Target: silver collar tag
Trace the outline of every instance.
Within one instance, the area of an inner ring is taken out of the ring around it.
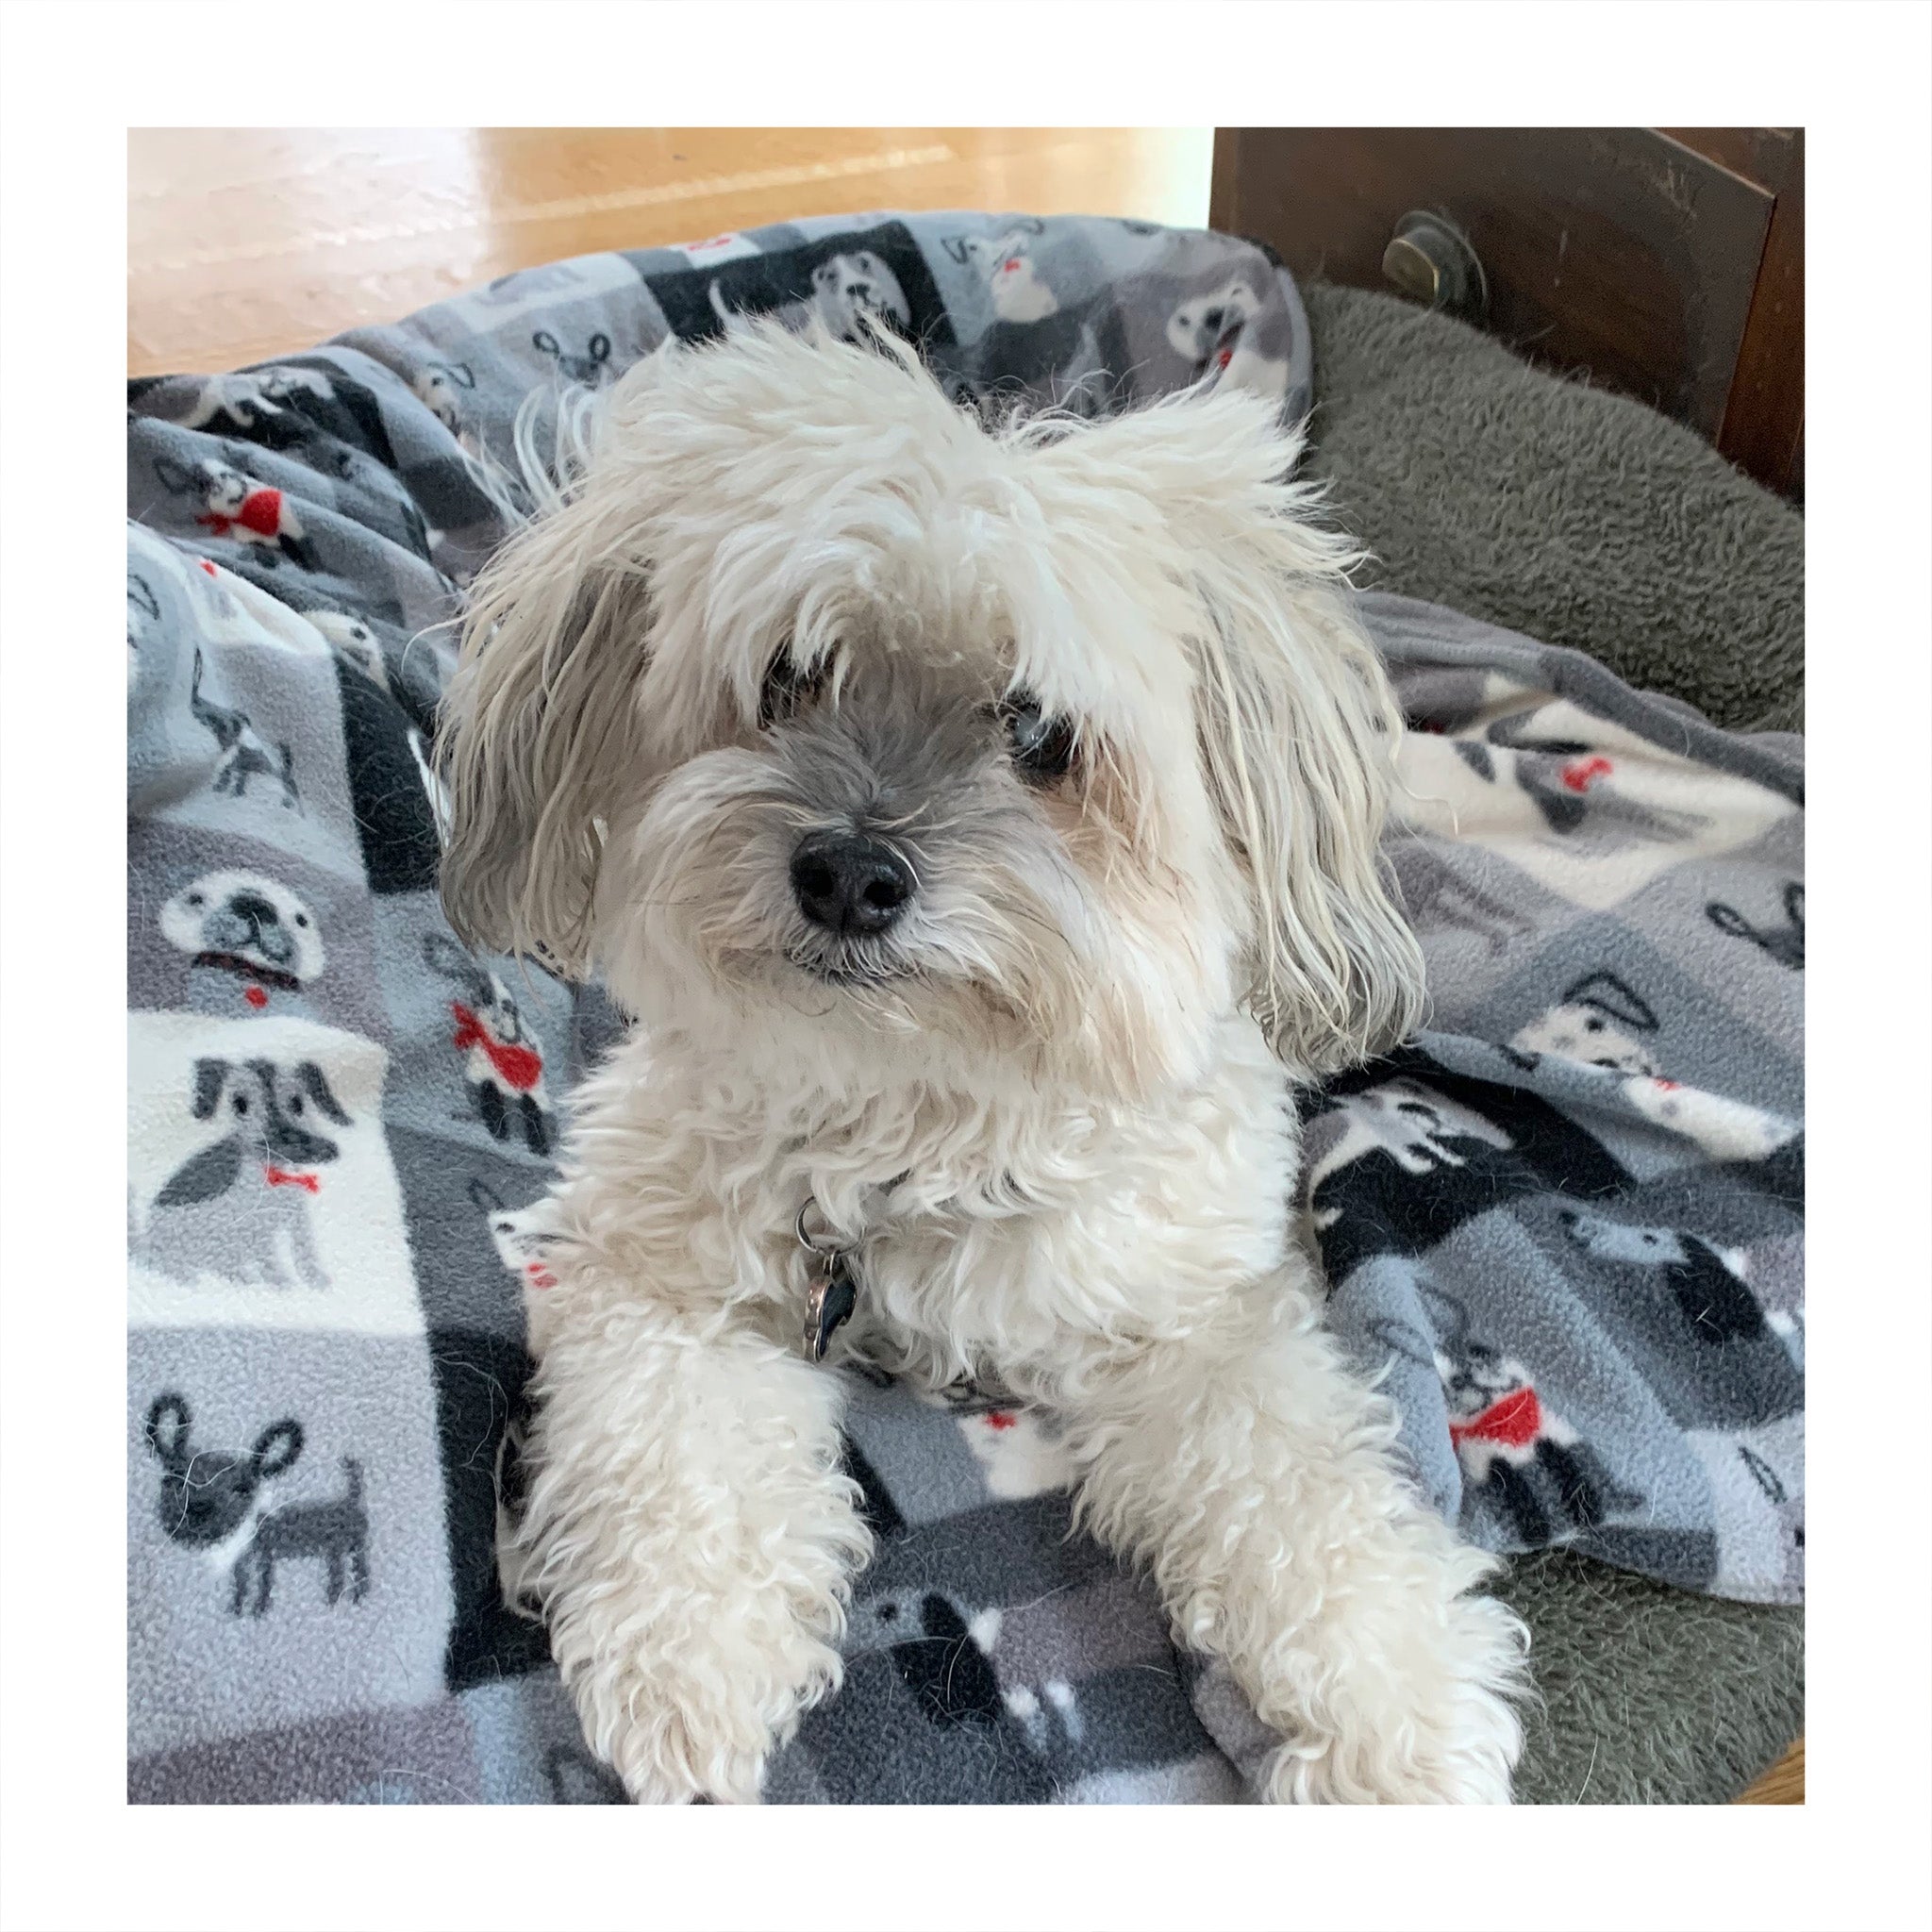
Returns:
[[[852,1247],[836,1241],[827,1231],[808,1232],[808,1220],[817,1206],[815,1198],[808,1198],[797,1215],[796,1238],[810,1258],[802,1337],[805,1357],[815,1364],[824,1360],[833,1332],[855,1312],[858,1286],[849,1263]]]

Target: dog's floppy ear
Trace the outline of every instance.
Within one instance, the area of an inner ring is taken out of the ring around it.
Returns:
[[[242,1153],[240,1138],[232,1134],[190,1159],[174,1173],[156,1198],[156,1208],[185,1207],[218,1198],[231,1190],[241,1172]]]
[[[1720,930],[1730,936],[1756,941],[1759,939],[1757,928],[1734,908],[1724,902],[1710,902],[1706,908],[1707,918]]]
[[[314,1061],[305,1060],[296,1067],[296,1078],[316,1107],[336,1124],[345,1126],[352,1124],[352,1119],[342,1108],[331,1090],[320,1066]]]
[[[424,937],[423,949],[425,961],[433,971],[462,988],[476,1004],[487,1004],[488,989],[487,979],[474,959],[456,941],[441,933],[432,932]]]
[[[450,802],[450,835],[440,875],[444,908],[458,936],[486,950],[536,955],[567,976],[580,976],[588,964],[590,913],[605,824],[636,782],[642,760],[643,724],[638,702],[651,614],[634,490],[623,466],[601,473],[580,432],[566,427],[559,441],[575,441],[565,483],[540,490],[547,507],[496,553],[472,585],[459,664],[443,704],[437,750]],[[633,369],[615,393],[623,398],[647,381],[654,358]]]
[[[1153,518],[1128,516],[1122,541],[1158,558],[1193,663],[1196,730],[1208,784],[1232,854],[1245,875],[1252,909],[1248,1002],[1286,1065],[1309,1076],[1355,1063],[1405,1036],[1421,1018],[1423,955],[1395,904],[1379,849],[1402,716],[1374,647],[1354,614],[1345,574],[1359,553],[1311,519],[1320,490],[1288,480],[1303,439],[1281,423],[1275,400],[1230,389],[1187,392],[1068,435],[1041,451],[1040,461],[1119,503],[1126,477],[1146,499]],[[1136,591],[1157,593],[1142,560]]]
[[[1606,970],[1591,973],[1577,981],[1563,993],[1564,1003],[1591,1006],[1615,1020],[1643,1032],[1657,1032],[1660,1024],[1654,1011],[1639,993],[1613,973]]]
[[[169,1472],[178,1474],[186,1470],[191,1459],[189,1449],[192,1424],[191,1412],[186,1399],[176,1394],[163,1394],[152,1405],[145,1424],[144,1434],[152,1451]]]
[[[305,1439],[301,1425],[290,1417],[269,1426],[258,1438],[251,1451],[251,1460],[257,1480],[272,1478],[284,1473],[297,1460],[303,1450]]]
[[[1678,1241],[1689,1259],[1670,1272],[1669,1279],[1681,1309],[1703,1339],[1725,1341],[1744,1340],[1764,1332],[1764,1314],[1755,1296],[1708,1242],[1698,1236],[1679,1232]]]
[[[219,1058],[201,1058],[195,1061],[195,1085],[192,1108],[192,1117],[200,1122],[210,1118],[226,1076],[228,1062]]]

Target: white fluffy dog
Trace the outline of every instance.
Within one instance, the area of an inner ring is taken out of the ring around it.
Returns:
[[[1234,391],[1187,394],[1113,420],[1011,422],[992,432],[949,403],[901,344],[847,344],[761,326],[652,357],[597,399],[563,490],[477,579],[451,708],[445,904],[467,935],[605,978],[639,1024],[580,1097],[547,1257],[558,1285],[531,1301],[537,1407],[507,1570],[542,1613],[590,1740],[640,1800],[755,1799],[769,1753],[839,1681],[845,1593],[869,1543],[840,1460],[841,1379],[800,1341],[814,1260],[799,1230],[843,1245],[858,1307],[831,1349],[940,1383],[984,1376],[1064,1419],[1085,1524],[1156,1579],[1179,1641],[1223,1659],[1281,1740],[1267,1782],[1282,1800],[1506,1800],[1519,1742],[1522,1625],[1473,1589],[1492,1567],[1416,1499],[1394,1460],[1392,1419],[1318,1325],[1319,1281],[1290,1226],[1299,1150],[1291,1082],[1357,1058],[1415,1022],[1423,961],[1386,891],[1376,846],[1400,716],[1341,581],[1349,551],[1313,525],[1274,403]]]

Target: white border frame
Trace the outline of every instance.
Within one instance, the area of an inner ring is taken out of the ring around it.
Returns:
[[[22,1927],[681,1926],[1353,1925],[1880,1928],[1926,1925],[1927,1635],[1928,1126],[1927,460],[1928,12],[1917,5],[316,5],[18,4],[6,8],[0,74],[4,513],[0,519],[3,1122],[0,1125],[4,1705],[4,1924]],[[1802,1810],[1279,1814],[1240,1809],[852,1812],[368,1810],[127,1808],[124,1801],[122,994],[124,817],[94,718],[116,716],[123,671],[105,543],[120,475],[125,126],[279,114],[316,125],[522,124],[771,125],[853,120],[874,102],[902,118],[956,124],[1804,125],[1807,127],[1811,826],[1811,1313],[1809,1804]]]

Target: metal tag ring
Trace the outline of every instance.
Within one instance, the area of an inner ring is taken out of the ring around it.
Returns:
[[[829,1231],[815,1240],[806,1229],[807,1217],[818,1205],[813,1194],[801,1206],[795,1223],[795,1234],[800,1245],[813,1254],[832,1258],[851,1252],[852,1244],[840,1241],[830,1237]]]

